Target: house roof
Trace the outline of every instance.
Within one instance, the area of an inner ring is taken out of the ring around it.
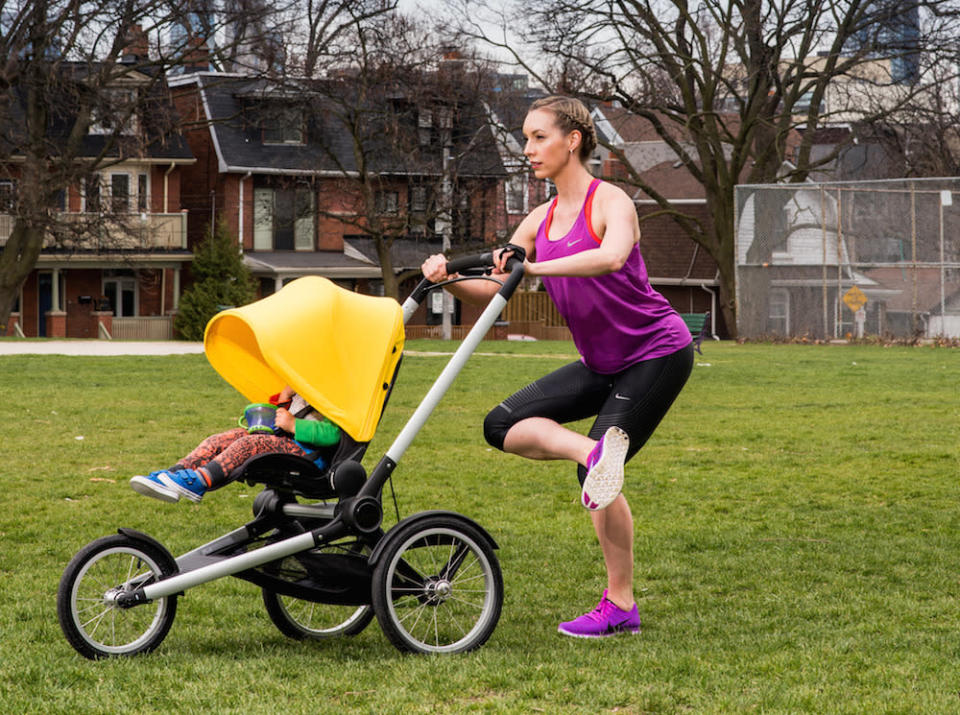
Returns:
[[[419,111],[419,107],[399,92],[363,102],[355,97],[357,83],[347,80],[302,80],[295,84],[280,85],[269,80],[206,73],[192,77],[201,95],[221,172],[235,171],[297,175],[352,175],[362,172],[389,175],[440,175],[443,170],[443,153],[437,119]],[[482,105],[476,97],[458,97],[452,131],[451,159],[456,175],[501,177],[506,174]],[[283,110],[304,118],[305,135],[303,143],[263,143],[263,128],[281,120]],[[429,145],[420,145],[420,128],[433,132]],[[191,81],[186,78],[176,81],[180,87]],[[429,126],[420,126],[423,117],[429,118]],[[356,152],[357,144],[363,145],[363,153]]]
[[[278,251],[274,252],[249,252],[244,254],[243,260],[254,275],[267,276],[292,276],[317,275],[332,278],[347,278],[380,277],[381,273],[379,265],[360,258],[352,257],[343,252],[331,251],[309,252]]]
[[[82,138],[77,158],[104,156],[109,159],[124,157],[176,162],[189,162],[195,159],[179,128],[180,123],[174,108],[166,93],[165,81],[162,77],[154,79],[144,72],[132,68],[127,76],[118,80],[116,89],[129,88],[147,93],[136,115],[140,130],[136,135],[122,135],[112,140],[108,135],[89,133]],[[47,101],[49,114],[48,145],[51,156],[57,156],[63,151],[76,120],[78,108],[77,92],[85,88],[85,77],[97,69],[85,62],[63,62],[59,65],[61,76]],[[16,159],[22,155],[20,147],[26,142],[26,116],[27,92],[23,84],[13,87],[10,103],[0,125],[5,125],[0,134],[0,155]]]
[[[244,253],[244,262],[255,275],[268,276],[318,275],[333,278],[379,278],[382,274],[374,239],[365,237],[352,237],[344,240],[344,251],[299,252],[295,251],[251,252]],[[396,238],[391,245],[391,255],[395,272],[419,269],[424,259],[430,255],[441,251],[441,242],[415,239]]]
[[[941,296],[941,273],[939,267],[928,267],[914,268],[907,265],[901,267],[882,267],[863,271],[866,276],[891,293],[885,301],[887,312],[939,312]],[[944,295],[948,300],[960,292],[960,281],[953,279],[944,282]]]

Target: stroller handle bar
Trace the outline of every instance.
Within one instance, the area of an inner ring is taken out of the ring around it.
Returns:
[[[425,278],[418,284],[403,305],[403,319],[405,324],[430,291],[456,281],[486,276],[495,266],[492,251],[455,258],[446,264],[446,274],[462,274],[462,277],[439,283],[434,283]],[[513,295],[524,274],[525,249],[508,243],[502,250],[510,252],[505,265],[507,273],[504,281],[492,278],[487,278],[502,284],[498,293],[506,302]]]
[[[524,275],[524,250],[508,244],[513,253],[508,259],[505,266],[509,271],[499,290],[494,294],[481,314],[429,391],[376,468],[360,492],[361,496],[378,494],[389,474],[475,349],[498,318],[504,307],[519,285]],[[447,263],[447,272],[467,272],[473,269],[484,272],[494,267],[493,256],[489,253],[463,257]],[[445,284],[441,283],[434,284],[424,278],[403,304],[404,323],[408,321],[429,291]]]

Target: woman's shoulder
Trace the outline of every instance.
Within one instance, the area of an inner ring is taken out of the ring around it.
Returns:
[[[605,181],[600,181],[595,191],[595,200],[605,203],[619,203],[626,202],[632,205],[633,201],[626,191],[615,184]]]

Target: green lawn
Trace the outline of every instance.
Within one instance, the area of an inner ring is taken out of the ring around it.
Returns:
[[[574,357],[571,343],[483,343],[399,465],[394,481],[402,515],[430,508],[453,509],[479,521],[498,539],[507,595],[499,627],[482,650],[454,657],[403,656],[388,643],[375,623],[356,638],[321,643],[288,641],[269,622],[253,585],[227,578],[191,590],[181,599],[172,632],[154,655],[92,663],[75,654],[59,631],[55,601],[57,582],[70,557],[84,544],[123,525],[148,532],[177,555],[247,521],[256,488],[235,484],[195,505],[166,504],[136,495],[127,485],[128,476],[166,466],[209,433],[234,424],[246,400],[220,379],[201,356],[95,358],[44,356],[0,356],[0,392],[8,430],[2,439],[0,533],[0,705],[15,713],[286,712],[580,712],[951,713],[960,705],[960,351],[936,348],[705,344],[689,384],[656,435],[629,467],[626,490],[636,521],[636,583],[644,634],[595,642],[559,637],[555,625],[593,606],[604,584],[599,552],[569,464],[528,462],[490,450],[479,429],[486,411],[517,387]],[[444,342],[412,341],[381,428],[368,453],[368,467],[383,453],[443,365]]]

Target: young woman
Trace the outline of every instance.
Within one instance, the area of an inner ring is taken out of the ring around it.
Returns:
[[[622,487],[624,463],[634,456],[655,430],[688,378],[694,361],[691,337],[682,319],[650,284],[638,246],[640,231],[634,203],[621,189],[593,178],[585,165],[596,145],[596,133],[587,108],[578,100],[562,97],[540,98],[530,108],[524,122],[525,154],[537,179],[551,179],[558,190],[555,199],[534,209],[519,225],[510,242],[526,250],[526,274],[539,276],[570,329],[581,359],[540,379],[500,403],[485,419],[484,434],[490,444],[506,452],[537,460],[565,459],[577,463],[582,504],[589,510],[602,551],[607,574],[607,587],[596,609],[559,626],[560,633],[581,638],[640,632],[640,620],[633,594],[633,521]],[[462,300],[485,304],[497,287],[488,281],[466,281],[450,285],[451,292]],[[446,279],[444,256],[434,254],[423,263],[423,274],[435,283]],[[596,415],[588,436],[570,430],[562,424]],[[508,248],[496,253],[502,269]]]

